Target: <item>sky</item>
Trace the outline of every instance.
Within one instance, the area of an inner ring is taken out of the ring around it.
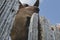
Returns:
[[[20,3],[25,3],[31,5],[31,6],[35,4],[34,3],[37,1],[35,0],[19,0],[22,2]]]
[[[60,23],[60,0],[41,0],[40,7],[40,16],[44,16],[48,19],[50,20],[51,24],[55,24]]]
[[[40,16],[44,16],[49,20],[50,20],[51,25],[52,24],[55,24],[60,23],[60,0],[40,0],[40,7],[39,5],[40,11]],[[22,3],[26,3],[30,5],[32,5],[37,1],[35,0],[20,0]]]

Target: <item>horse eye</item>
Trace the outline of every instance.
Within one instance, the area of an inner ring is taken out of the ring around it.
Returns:
[[[24,4],[25,7],[30,6],[28,4]]]

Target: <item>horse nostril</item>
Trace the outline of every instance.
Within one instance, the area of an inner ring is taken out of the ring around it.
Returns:
[[[39,8],[36,8],[36,12],[38,13],[39,12]]]
[[[39,11],[39,8],[35,9],[38,11]]]

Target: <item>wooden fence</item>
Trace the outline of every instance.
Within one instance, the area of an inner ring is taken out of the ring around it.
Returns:
[[[28,40],[38,40],[38,14],[36,13],[34,13],[31,18],[30,23],[29,29]]]
[[[9,37],[10,31],[11,29],[14,21],[15,15],[18,9],[19,4],[18,1],[19,0],[0,0],[0,40],[9,40],[10,36]]]

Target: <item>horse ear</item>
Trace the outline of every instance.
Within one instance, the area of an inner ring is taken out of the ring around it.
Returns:
[[[21,2],[19,1],[20,6],[19,7],[19,8],[23,8],[23,6]]]
[[[36,0],[35,4],[33,5],[36,6],[38,7],[39,5],[39,0]]]

